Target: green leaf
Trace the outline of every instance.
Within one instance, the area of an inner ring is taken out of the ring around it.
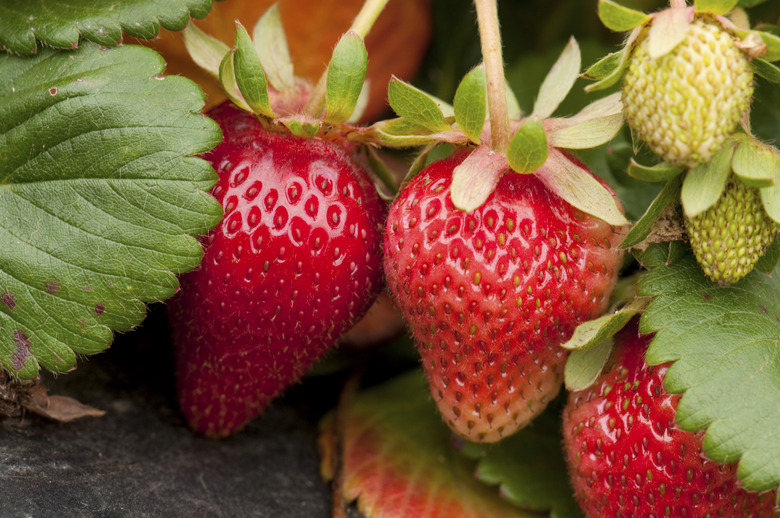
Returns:
[[[608,28],[614,31],[619,32],[629,31],[641,25],[651,18],[647,15],[639,11],[625,7],[611,0],[599,0],[598,7],[598,15],[603,24]]]
[[[252,38],[256,52],[260,59],[264,71],[271,86],[280,92],[291,91],[295,86],[294,70],[285,32],[282,23],[278,4],[274,3],[259,19],[253,29]]]
[[[214,78],[219,79],[219,72],[222,61],[227,53],[230,52],[230,48],[221,41],[205,33],[194,24],[189,24],[183,31],[184,42],[190,56],[196,64],[205,70]]]
[[[572,352],[567,360],[564,370],[564,382],[568,391],[576,391],[583,390],[591,386],[600,376],[609,358],[614,347],[614,340],[610,337],[598,342],[594,346],[583,349],[577,349]]]
[[[44,46],[66,49],[78,47],[80,37],[105,46],[114,46],[122,41],[122,32],[141,38],[151,38],[157,35],[161,26],[170,30],[182,30],[188,23],[191,17],[204,18],[211,8],[213,0],[178,0],[174,2],[163,2],[151,0],[127,0],[120,2],[113,0],[91,0],[87,2],[74,2],[66,0],[4,0],[0,5],[0,45],[18,54],[34,54],[40,43]]]
[[[674,166],[664,162],[651,166],[647,166],[640,164],[631,158],[627,171],[628,175],[638,180],[646,182],[664,182],[681,174],[685,168]]]
[[[559,150],[551,147],[547,160],[544,165],[535,172],[536,176],[555,194],[579,210],[617,226],[628,224],[611,193],[586,170],[573,162]]]
[[[632,228],[622,241],[620,246],[623,248],[630,248],[637,245],[646,239],[650,234],[656,221],[667,208],[679,199],[682,181],[681,176],[678,175],[670,179],[658,195],[653,201],[640,219]]]
[[[566,149],[583,149],[596,147],[611,141],[617,134],[623,125],[623,113],[620,93],[616,93],[591,103],[574,116],[564,119],[548,119],[547,137],[550,146]]]
[[[747,185],[758,188],[771,186],[775,182],[775,177],[780,166],[780,157],[775,149],[762,143],[747,135],[737,135],[736,139],[738,144],[734,153],[731,165],[734,172]]]
[[[393,76],[388,86],[388,102],[395,112],[401,117],[418,126],[424,127],[432,132],[450,131],[451,127],[447,124],[441,110],[436,101],[424,92]]]
[[[235,50],[232,57],[236,84],[244,100],[254,113],[262,114],[267,117],[274,117],[274,113],[271,107],[265,74],[257,52],[246,30],[240,23],[236,21],[236,31]]]
[[[448,518],[534,518],[539,516],[518,508],[500,498],[498,492],[473,477],[475,463],[453,448],[450,431],[440,418],[423,374],[416,370],[357,394],[347,411],[340,440],[342,447],[343,498],[350,502],[356,500],[358,508],[366,517],[390,516],[424,518],[444,516]],[[322,455],[321,472],[327,481],[333,477],[336,432],[334,414],[329,414],[322,422],[319,443]],[[565,470],[558,476],[565,481]],[[556,454],[562,463],[560,449]]]
[[[464,212],[469,212],[478,208],[485,202],[495,189],[501,176],[508,170],[507,159],[500,154],[493,151],[487,145],[477,147],[465,160],[454,169],[451,186],[451,197],[455,207]]]
[[[582,512],[573,497],[573,492],[568,480],[565,461],[561,452],[560,422],[551,418],[547,412],[536,419],[532,425],[493,445],[466,443],[463,450],[464,454],[479,461],[474,474],[478,479],[487,484],[498,487],[501,496],[518,507],[545,514],[557,518],[582,518]]]
[[[548,147],[546,134],[542,122],[534,119],[529,119],[521,126],[511,139],[507,153],[507,159],[510,166],[514,171],[524,174],[531,174],[544,164],[548,156]]]
[[[546,76],[540,88],[531,116],[540,119],[544,119],[550,117],[567,95],[579,76],[581,65],[581,56],[579,46],[574,38],[570,38],[568,43],[564,48],[560,56]]]
[[[705,277],[690,253],[683,261],[651,270],[640,283],[640,294],[655,297],[642,316],[639,327],[643,333],[656,332],[645,357],[650,364],[673,362],[666,375],[664,385],[672,393],[684,392],[675,417],[681,428],[693,431],[705,429],[704,450],[708,457],[719,462],[739,462],[738,475],[746,488],[757,491],[773,488],[780,484],[780,408],[780,357],[777,353],[780,333],[780,274],[769,276],[755,271],[731,287],[717,287]]]
[[[326,97],[326,110],[324,120],[331,123],[340,123],[349,119],[355,108],[365,80],[367,67],[367,52],[362,38],[356,33],[350,31],[343,35],[335,48],[328,67]]]
[[[165,300],[177,290],[177,274],[194,268],[202,258],[202,249],[192,236],[204,233],[221,221],[221,206],[207,194],[217,177],[208,162],[190,156],[212,149],[222,139],[218,126],[199,113],[205,99],[194,83],[178,76],[161,77],[164,65],[161,56],[143,47],[125,46],[106,51],[87,43],[74,52],[61,53],[45,49],[29,59],[0,54],[0,110],[4,115],[0,120],[0,299],[0,362],[4,367],[21,378],[35,377],[40,366],[60,372],[73,367],[76,354],[92,354],[107,348],[115,331],[129,330],[143,319],[146,302]]]
[[[756,58],[750,62],[755,74],[774,84],[780,84],[780,68],[762,58]]]
[[[718,15],[724,15],[736,7],[740,0],[695,0],[694,3],[695,9],[697,13],[708,13]]]
[[[465,135],[475,144],[479,144],[487,111],[486,94],[487,96],[485,71],[483,64],[471,70],[461,81],[455,94],[453,105],[456,122]]]
[[[691,218],[705,211],[717,202],[724,190],[731,175],[732,163],[732,158],[734,154],[734,147],[728,142],[710,161],[695,167],[686,174],[683,182],[681,194],[681,202],[686,215]]]

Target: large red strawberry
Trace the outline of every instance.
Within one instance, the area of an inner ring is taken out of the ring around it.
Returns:
[[[427,167],[408,184],[391,208],[386,227],[384,269],[389,286],[414,335],[433,395],[445,420],[455,432],[470,440],[493,442],[513,433],[542,411],[560,389],[565,352],[560,346],[578,323],[593,318],[605,309],[620,266],[619,233],[611,225],[581,212],[549,191],[537,177],[506,171],[485,204],[468,214],[455,209],[450,194],[453,169],[469,155],[464,150]]]
[[[170,315],[176,355],[179,403],[192,429],[211,437],[229,436],[258,414],[272,399],[291,384],[366,312],[381,288],[381,240],[385,208],[367,174],[352,159],[349,150],[339,144],[268,132],[256,117],[226,102],[207,113],[221,125],[225,140],[205,156],[220,175],[212,193],[223,205],[224,221],[206,237],[204,259],[199,269],[183,277],[181,292],[170,302]]]
[[[736,477],[737,464],[720,464],[706,458],[702,452],[703,434],[679,429],[674,420],[680,395],[667,393],[662,384],[669,365],[648,366],[643,358],[650,336],[640,336],[634,322],[615,335],[616,348],[605,372],[595,384],[583,391],[571,393],[563,417],[564,441],[571,479],[577,499],[588,518],[667,516],[684,517],[726,516],[731,517],[771,517],[774,508],[775,492],[756,493],[743,489]]]

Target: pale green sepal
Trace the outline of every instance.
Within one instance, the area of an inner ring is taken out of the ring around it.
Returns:
[[[740,0],[695,0],[694,3],[695,9],[697,13],[707,13],[717,15],[724,15],[736,7]]]
[[[772,186],[761,188],[760,192],[764,209],[769,217],[778,224],[780,224],[780,170],[777,170],[775,174],[775,182]]]
[[[599,81],[608,77],[617,71],[622,66],[625,49],[618,52],[608,54],[592,65],[582,74],[582,77],[586,79]]]
[[[244,100],[242,95],[237,86],[233,59],[235,51],[232,49],[224,57],[220,65],[219,74],[219,80],[223,90],[228,98],[238,107],[246,111],[253,111],[250,107]]]
[[[191,22],[184,30],[183,34],[185,46],[190,56],[195,63],[215,78],[219,80],[221,62],[225,56],[231,49],[221,41],[207,34]]]
[[[507,152],[507,159],[510,166],[515,172],[526,174],[532,173],[544,164],[548,156],[548,147],[547,138],[543,123],[535,119],[529,119],[520,127],[511,139]]]
[[[591,173],[573,162],[556,148],[550,148],[547,160],[534,174],[555,194],[579,210],[617,226],[628,224],[627,220],[618,207],[617,203],[606,187],[593,177]]]
[[[567,95],[579,76],[581,65],[581,55],[579,47],[575,39],[571,37],[559,57],[546,76],[540,88],[531,116],[543,119],[550,117]]]
[[[237,23],[235,50],[233,56],[233,61],[236,84],[243,98],[253,112],[271,118],[275,116],[271,107],[265,74],[259,57],[251,40],[246,30],[241,24]]]
[[[566,119],[552,119],[552,127],[547,127],[547,137],[550,146],[567,149],[586,149],[596,147],[611,141],[623,126],[623,113],[620,93],[616,93],[593,102],[584,108],[577,114]]]
[[[509,120],[519,120],[522,116],[522,110],[515,94],[507,83],[506,92],[507,109]]]
[[[617,32],[623,32],[631,30],[641,25],[651,19],[648,15],[639,11],[625,7],[611,0],[599,0],[598,7],[598,14],[599,18],[606,27]]]
[[[278,91],[283,92],[292,90],[295,86],[294,70],[286,36],[282,23],[278,4],[274,3],[260,18],[254,26],[252,37],[255,49],[270,85]]]
[[[294,117],[279,118],[278,122],[282,124],[295,136],[306,138],[311,138],[317,134],[321,126],[321,121],[314,119],[305,119],[293,116]]]
[[[479,146],[473,151],[454,169],[450,192],[453,203],[456,208],[464,212],[469,212],[478,208],[485,202],[495,189],[502,174],[507,171],[508,165],[505,157],[486,146]]]
[[[363,86],[366,74],[368,57],[364,42],[357,33],[350,31],[342,36],[334,50],[328,68],[327,77],[326,104],[324,120],[330,123],[340,123],[348,120],[356,106]]]
[[[349,124],[356,124],[362,117],[368,105],[370,98],[370,92],[371,80],[367,78],[363,83],[356,105],[351,115],[346,122]]]
[[[455,94],[453,105],[456,122],[465,135],[475,144],[479,144],[481,135],[484,126],[487,110],[486,91],[486,79],[484,66],[480,65],[469,72],[460,83]]]
[[[767,54],[760,57],[763,59],[771,62],[780,60],[780,36],[775,34],[763,31],[754,31],[759,35],[766,46]]]
[[[618,332],[635,316],[643,311],[651,299],[648,297],[642,297],[634,300],[621,309],[613,313],[607,314],[593,320],[587,321],[576,327],[570,339],[561,346],[569,350],[586,350],[591,349],[612,337]]]
[[[710,161],[702,164],[688,171],[683,181],[681,193],[681,201],[685,215],[691,218],[705,211],[716,203],[725,189],[731,173],[732,161],[734,154],[734,146],[728,142]]]
[[[363,136],[373,138],[376,142],[388,147],[398,148],[419,146],[437,142],[445,142],[457,145],[468,143],[468,139],[461,131],[453,131],[448,125],[448,130],[437,133],[404,118],[397,118],[377,122],[362,132]]]
[[[734,172],[745,184],[754,187],[767,187],[773,184],[777,171],[780,166],[780,157],[775,149],[759,142],[747,135],[739,135],[735,138],[738,142],[731,165]]]
[[[381,188],[378,188],[377,191],[384,200],[389,201],[393,199],[398,192],[398,186],[394,177],[388,166],[375,148],[371,146],[364,146],[367,152],[367,160],[374,177]]]
[[[590,92],[602,90],[609,88],[617,84],[623,76],[628,66],[629,62],[630,49],[642,31],[642,27],[636,27],[630,34],[622,51],[618,53],[618,57],[617,64],[613,64],[605,63],[603,70],[597,70],[598,74],[606,73],[608,64],[611,68],[611,71],[597,82],[585,87],[585,92]],[[600,62],[593,66],[598,66]]]
[[[658,12],[655,16],[648,32],[647,41],[647,51],[651,59],[658,59],[669,53],[678,45],[684,41],[688,33],[694,14],[693,8],[689,7],[682,8],[671,8]]]
[[[661,214],[671,205],[679,200],[682,181],[682,177],[678,175],[669,180],[647,209],[641,218],[636,222],[620,244],[620,248],[632,248],[648,238],[652,231],[654,224]]]
[[[632,177],[641,181],[653,183],[658,182],[664,182],[682,173],[685,169],[682,167],[678,167],[664,162],[650,166],[646,166],[638,163],[632,158],[629,163],[627,174]]]
[[[432,132],[450,131],[451,127],[446,122],[444,116],[437,102],[431,96],[394,76],[388,86],[388,102],[395,112],[404,119],[418,126],[424,127]]]
[[[597,381],[608,361],[614,347],[614,341],[611,337],[588,349],[579,349],[575,350],[569,355],[564,368],[564,383],[567,390],[574,392],[587,389]]]
[[[766,60],[761,58],[756,58],[750,62],[752,68],[755,74],[774,84],[780,84],[780,68]]]

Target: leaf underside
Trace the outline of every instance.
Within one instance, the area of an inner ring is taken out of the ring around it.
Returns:
[[[780,363],[780,273],[770,276],[755,271],[741,281],[729,287],[717,287],[704,276],[695,260],[688,254],[680,262],[655,268],[640,282],[640,294],[656,297],[644,312],[640,323],[642,332],[656,332],[647,352],[648,363],[674,362],[664,380],[669,392],[684,393],[677,411],[677,422],[686,430],[707,430],[703,448],[709,457],[720,462],[739,462],[738,475],[745,487],[759,492],[780,485],[780,395],[780,386],[777,382]]]
[[[206,193],[217,179],[209,163],[189,155],[204,152],[219,143],[222,134],[216,124],[197,113],[203,107],[203,94],[192,81],[175,76],[162,78],[163,58],[146,48],[130,45],[104,51],[94,44],[86,44],[76,51],[62,54],[47,49],[30,58],[0,55],[0,113],[0,206],[0,364],[19,377],[33,378],[41,367],[64,372],[75,364],[75,354],[91,354],[105,349],[112,341],[112,331],[129,330],[143,319],[146,303],[171,297],[179,285],[175,274],[194,268],[203,254],[194,236],[206,232],[221,220],[220,205]]]
[[[151,0],[125,0],[121,2],[114,0],[91,0],[87,2],[74,2],[70,0],[4,0],[0,5],[0,46],[19,54],[34,54],[41,45],[55,48],[70,49],[78,46],[80,37],[101,45],[113,46],[122,40],[122,31],[137,38],[151,38],[157,35],[161,27],[171,30],[182,30],[191,18],[204,18],[212,8],[213,0],[168,0],[164,2]]]

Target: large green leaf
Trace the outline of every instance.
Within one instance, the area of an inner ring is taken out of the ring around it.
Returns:
[[[105,349],[112,340],[112,330],[128,330],[143,319],[146,302],[164,300],[177,290],[176,274],[198,265],[203,251],[192,235],[204,233],[221,220],[220,205],[206,193],[217,179],[212,167],[203,160],[188,156],[211,149],[222,137],[215,123],[197,113],[203,107],[203,94],[191,81],[178,77],[161,77],[163,59],[149,49],[131,45],[105,51],[90,43],[76,51],[63,54],[46,49],[30,59],[0,54],[0,156],[0,300],[0,364],[15,374],[28,378],[36,375],[40,365],[57,372],[73,367],[76,354],[89,354]]]
[[[656,333],[647,353],[648,363],[674,362],[665,377],[665,386],[670,392],[683,393],[676,418],[681,427],[688,430],[707,430],[703,448],[710,458],[722,462],[740,461],[738,475],[746,488],[761,491],[780,485],[780,383],[780,274],[768,275],[755,272],[731,287],[717,287],[704,276],[692,256],[688,255],[678,262],[655,268],[640,282],[640,294],[655,297],[641,318],[641,331]]]
[[[188,24],[190,16],[203,19],[212,7],[213,0],[94,0],[78,2],[71,0],[3,0],[0,4],[0,46],[20,54],[33,54],[39,47],[38,42],[50,47],[70,49],[76,47],[81,37],[99,44],[113,46],[122,40],[122,32],[141,38],[153,38],[159,31],[161,26],[171,30],[181,30]]]

